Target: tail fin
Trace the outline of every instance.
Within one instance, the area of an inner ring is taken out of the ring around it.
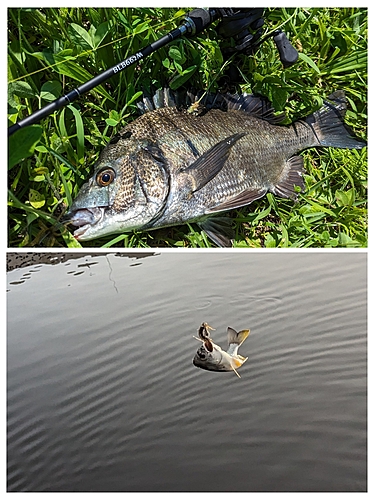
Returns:
[[[325,146],[329,146],[338,148],[357,149],[363,148],[367,143],[356,137],[353,132],[344,122],[344,118],[347,108],[344,90],[338,90],[328,97],[329,101],[325,101],[322,107],[317,111],[305,118],[305,122],[311,126],[318,141],[318,145]]]
[[[228,341],[228,345],[233,344],[238,344],[238,347],[242,345],[242,344],[246,339],[250,333],[250,330],[241,330],[241,331],[237,333],[233,328],[229,327],[227,329]]]

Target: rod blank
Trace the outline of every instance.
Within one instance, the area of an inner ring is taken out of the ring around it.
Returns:
[[[188,14],[186,22],[176,29],[147,46],[143,49],[112,67],[108,69],[71,91],[67,94],[57,99],[23,119],[8,128],[8,136],[10,136],[20,129],[38,122],[52,113],[73,102],[80,97],[116,74],[120,72],[174,40],[186,34],[194,34],[204,29],[213,18],[205,9],[197,9]],[[196,26],[200,11],[205,12],[204,20],[197,24]]]

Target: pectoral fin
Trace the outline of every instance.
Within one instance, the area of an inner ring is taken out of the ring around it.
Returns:
[[[233,367],[240,368],[238,367],[242,366],[243,362],[241,360],[234,358],[232,358],[231,362]]]
[[[244,358],[243,356],[237,355],[237,358],[231,358],[231,365],[233,370],[239,378],[241,378],[238,372],[237,373],[237,368],[241,367],[248,358]]]
[[[237,360],[233,358],[232,357],[231,364],[232,368],[236,375],[240,378],[242,378],[241,377],[237,371],[236,368],[238,368],[243,364]]]
[[[243,133],[237,133],[217,143],[189,166],[181,170],[182,173],[190,174],[193,180],[193,187],[192,191],[193,193],[201,189],[218,174],[223,167],[228,158],[232,146],[241,138],[247,134]]]

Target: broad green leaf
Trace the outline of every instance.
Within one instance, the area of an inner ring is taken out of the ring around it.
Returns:
[[[30,54],[31,56],[44,61],[51,66],[66,60],[74,60],[77,58],[73,56],[73,49],[68,49],[62,50],[57,53],[52,52],[49,48],[40,52],[34,52]]]
[[[88,32],[78,24],[73,23],[68,26],[68,33],[73,43],[81,47],[85,50],[94,48],[94,45],[90,36]]]
[[[272,87],[271,91],[273,107],[274,107],[275,111],[281,111],[285,109],[285,105],[287,101],[288,97],[288,93],[286,90],[275,85],[275,86]]]
[[[171,59],[178,63],[183,64],[186,60],[185,56],[183,55],[177,47],[173,46],[171,47],[170,48],[168,54]]]
[[[176,70],[178,71],[180,75],[183,75],[184,74],[182,66],[176,61],[174,61],[174,65]]]
[[[265,237],[264,242],[266,248],[273,248],[277,247],[275,238],[270,234],[272,233],[267,233]]]
[[[37,94],[36,93],[28,83],[23,81],[15,81],[17,82],[13,82],[9,83],[8,88],[8,94],[15,95],[22,98],[33,98],[37,96]]]
[[[167,68],[168,69],[170,68],[171,64],[170,60],[167,58],[163,59],[162,62],[163,66]]]
[[[112,119],[113,118],[108,118],[104,121],[106,121],[107,125],[114,127],[118,125],[118,120]]]
[[[38,209],[44,206],[46,201],[44,195],[35,190],[30,188],[29,191],[29,201],[32,207],[36,209]]]
[[[128,106],[135,101],[140,97],[141,97],[143,93],[142,91],[139,91],[135,93],[127,102],[127,106]]]
[[[352,188],[347,191],[337,190],[336,189],[335,196],[336,198],[339,206],[352,206],[355,200],[355,190]]]
[[[150,27],[149,21],[144,21],[146,22],[140,23],[134,28],[133,33],[134,35],[137,34],[141,33],[149,29]]]
[[[94,35],[93,36],[93,42],[96,49],[102,42],[109,32],[109,23],[107,22],[103,22],[105,23],[100,24],[96,30]]]
[[[9,137],[8,150],[8,168],[11,168],[18,163],[23,159],[28,157],[32,155],[34,151],[36,145],[40,139],[42,135],[43,131],[42,127],[38,125],[32,125],[20,129],[13,134]]]
[[[352,246],[356,246],[355,242],[353,240],[350,236],[345,233],[341,232],[339,232],[338,235],[339,245],[342,246],[346,247],[347,246],[351,247]]]
[[[193,75],[197,68],[197,66],[195,65],[190,67],[183,71],[183,73],[178,75],[171,80],[170,85],[171,90],[175,90],[181,86]]]
[[[49,101],[53,101],[59,97],[60,97],[62,92],[62,88],[61,83],[55,80],[53,81],[47,82],[42,86],[40,95],[43,100]]]

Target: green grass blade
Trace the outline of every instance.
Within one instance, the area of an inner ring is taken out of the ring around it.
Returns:
[[[76,126],[77,144],[77,152],[78,160],[81,162],[84,158],[84,127],[82,117],[80,111],[73,106],[74,105],[69,105],[68,107],[72,112],[74,116]]]

